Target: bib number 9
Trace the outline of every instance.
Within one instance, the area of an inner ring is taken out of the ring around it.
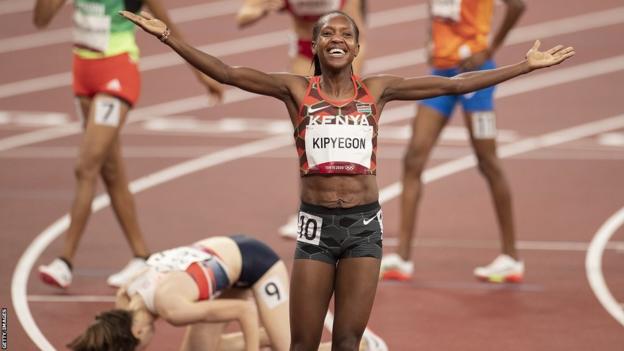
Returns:
[[[280,305],[288,300],[288,292],[284,287],[278,275],[273,276],[256,288],[256,294],[259,294],[261,296],[261,300],[270,310]]]

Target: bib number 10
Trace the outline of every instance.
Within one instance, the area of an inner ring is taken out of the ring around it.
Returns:
[[[301,211],[300,211],[298,215],[298,223],[297,240],[303,242],[315,245],[319,245],[321,236],[321,231],[323,219],[320,217]]]

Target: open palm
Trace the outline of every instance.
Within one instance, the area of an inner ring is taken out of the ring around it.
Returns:
[[[138,15],[128,11],[121,11],[120,14],[122,16],[133,22],[147,32],[157,37],[162,36],[167,29],[166,24],[160,20],[155,18],[150,14],[143,11]]]
[[[531,49],[527,52],[526,56],[529,66],[533,69],[543,68],[558,64],[573,56],[575,53],[574,48],[570,47],[564,48],[563,45],[558,45],[548,50],[544,51],[539,51],[538,49],[541,43],[538,39]]]

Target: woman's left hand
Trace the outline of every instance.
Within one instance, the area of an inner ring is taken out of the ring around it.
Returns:
[[[159,38],[167,31],[167,25],[160,20],[155,18],[150,14],[141,10],[140,16],[129,11],[120,11],[119,14],[127,19],[131,21],[140,27],[145,31]]]
[[[532,48],[527,52],[526,57],[529,66],[531,70],[547,67],[558,64],[573,56],[575,53],[573,47],[564,48],[563,45],[558,45],[546,51],[539,51],[540,41],[537,39]]]

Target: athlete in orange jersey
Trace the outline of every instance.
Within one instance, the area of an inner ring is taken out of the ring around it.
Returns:
[[[381,258],[383,229],[378,187],[372,157],[376,136],[374,122],[378,120],[386,103],[396,100],[415,100],[450,94],[463,94],[478,90],[535,70],[560,63],[574,55],[574,48],[560,46],[541,52],[537,40],[522,62],[487,71],[463,73],[452,79],[432,76],[408,78],[391,75],[375,75],[361,79],[353,74],[352,62],[359,53],[358,28],[353,19],[341,12],[331,12],[318,20],[313,28],[314,77],[283,73],[267,73],[247,67],[233,67],[210,55],[197,50],[179,38],[169,36],[169,31],[164,23],[145,13],[140,16],[124,10],[123,15],[168,45],[191,64],[221,83],[233,85],[248,91],[273,97],[284,103],[294,128],[306,128],[303,134],[295,133],[304,140],[306,159],[312,154],[316,161],[312,165],[308,162],[308,171],[329,161],[338,166],[325,168],[326,173],[302,172],[300,194],[299,230],[292,273],[290,298],[291,350],[317,350],[322,335],[323,323],[331,298],[335,294],[334,322],[332,334],[332,344],[335,350],[357,350],[371,312],[377,287]],[[309,106],[309,98],[315,88],[324,102],[318,104],[315,98]],[[337,113],[322,113],[330,108]],[[300,122],[311,115],[306,125]]]
[[[289,12],[293,21],[293,36],[290,49],[291,65],[290,71],[296,74],[311,75],[311,61],[313,57],[312,46],[312,28],[315,23],[322,15],[332,11],[343,11],[353,18],[360,29],[360,54],[354,62],[354,69],[357,74],[361,71],[364,55],[365,38],[364,27],[366,0],[246,0],[236,16],[239,27],[245,27],[254,23],[272,12]]]
[[[486,179],[493,197],[502,240],[502,253],[489,266],[475,268],[474,274],[480,279],[495,282],[522,281],[525,266],[519,259],[516,251],[510,189],[496,154],[496,130],[493,103],[494,86],[468,94],[441,96],[425,100],[420,104],[416,118],[412,121],[412,136],[404,158],[403,189],[401,201],[399,245],[396,253],[385,256],[382,265],[382,277],[386,279],[406,280],[410,278],[413,270],[410,254],[416,220],[416,211],[422,190],[421,175],[432,148],[451,116],[456,104],[462,103],[466,124],[470,133],[471,142],[479,163],[479,169]],[[491,58],[524,11],[524,2],[520,0],[504,0],[506,12],[503,22],[490,45],[488,41],[494,0],[434,0],[430,2],[431,26],[431,40],[429,44],[430,63],[433,68],[432,75],[451,77],[462,72],[496,68]]]

